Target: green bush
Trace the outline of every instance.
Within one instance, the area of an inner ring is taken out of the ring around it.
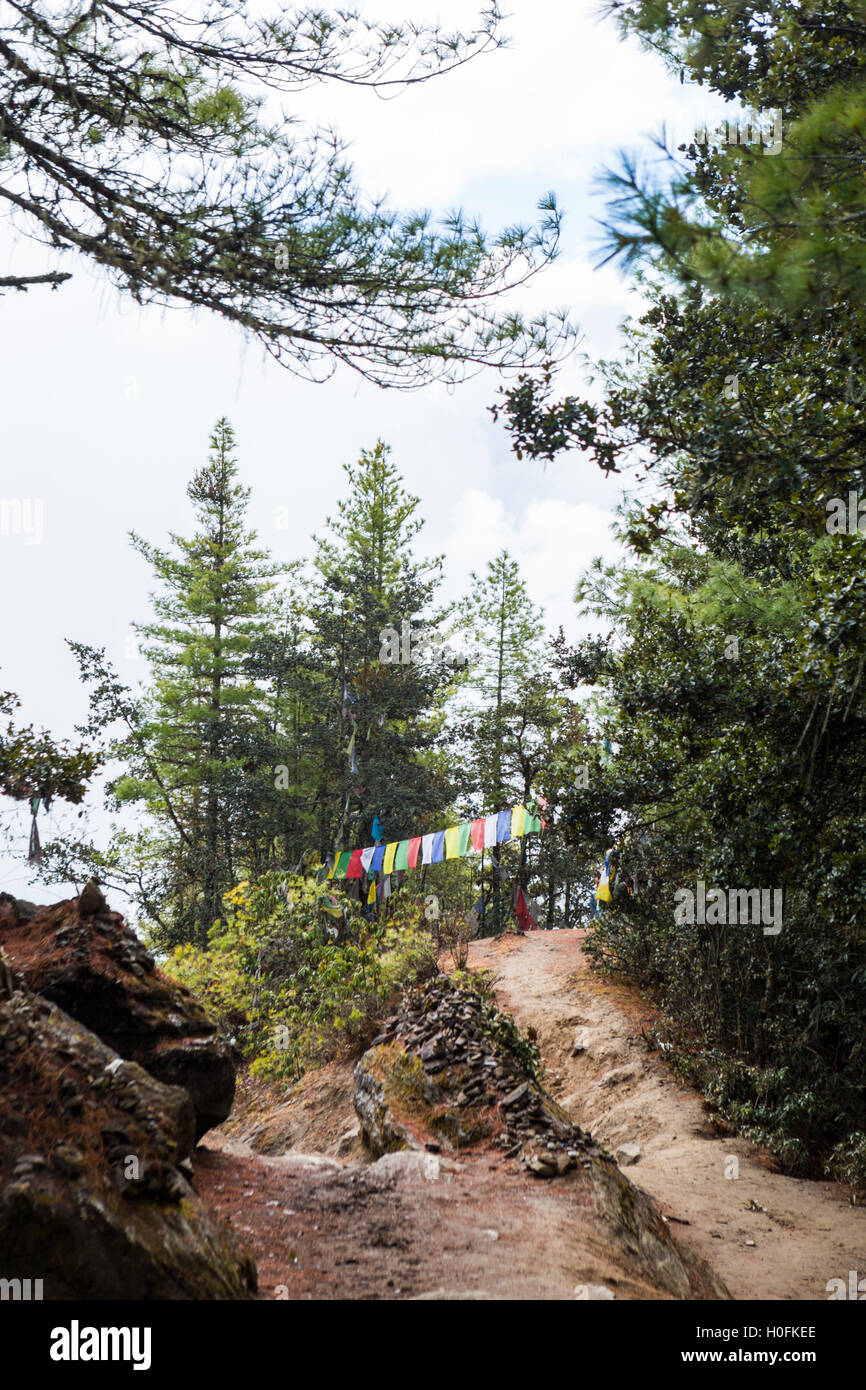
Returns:
[[[387,926],[369,923],[348,899],[337,900],[345,910],[345,920],[333,915],[330,890],[308,878],[271,873],[253,884],[241,883],[224,897],[225,917],[212,927],[206,952],[187,945],[175,948],[165,968],[202,998],[219,1025],[234,1032],[254,1075],[298,1077],[307,1067],[323,1063],[343,1051],[358,1049],[371,1039],[386,1006],[408,984],[436,973],[436,954],[419,906],[408,900],[399,904]]]
[[[595,919],[585,949],[605,972],[631,978],[661,1007],[670,1048],[666,1055],[742,1135],[769,1148],[786,1171],[801,1176],[834,1176],[859,1188],[866,1187],[866,1050],[863,1046],[863,983],[866,978],[866,943],[836,938],[807,910],[790,919],[779,937],[767,938],[750,927],[715,927],[674,923],[672,907],[674,883],[662,888],[657,877],[655,887],[624,908]]]

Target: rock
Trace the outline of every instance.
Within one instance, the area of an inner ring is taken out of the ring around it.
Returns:
[[[403,1150],[386,1154],[375,1161],[370,1168],[370,1172],[379,1176],[405,1181],[416,1179],[435,1181],[440,1178],[440,1160],[436,1155],[420,1151]]]
[[[677,1298],[690,1300],[729,1299],[730,1295],[723,1282],[704,1260],[677,1242],[656,1205],[644,1192],[634,1186],[608,1155],[597,1153],[581,1164],[582,1171],[589,1183],[595,1198],[596,1209],[605,1221],[608,1246],[617,1258],[638,1277],[650,1279],[654,1285],[665,1289]]]
[[[572,1047],[572,1056],[577,1056],[586,1052],[589,1044],[588,1035],[585,1029],[581,1028],[575,1034]]]
[[[107,906],[106,900],[95,879],[91,878],[86,884],[79,898],[78,905],[79,913],[84,916],[103,912]]]
[[[528,1082],[524,1082],[503,1098],[501,1104],[507,1108],[515,1105],[525,1097],[528,1097],[530,1088]]]
[[[119,914],[108,910],[99,888],[88,896],[36,908],[0,893],[0,940],[11,965],[28,988],[57,1004],[121,1057],[137,1063],[166,1085],[181,1085],[189,1094],[194,1105],[196,1141],[229,1116],[234,1095],[235,1068],[229,1043],[217,1036],[216,1028],[188,990],[157,969],[153,959]]]
[[[630,1064],[615,1068],[603,1074],[601,1078],[601,1084],[610,1087],[616,1086],[628,1081],[636,1079],[638,1073],[637,1068],[634,1064]]]
[[[337,1157],[344,1157],[350,1154],[354,1150],[361,1140],[362,1136],[362,1132],[360,1124],[349,1127],[340,1137],[334,1151]]]
[[[397,1150],[422,1147],[407,1128],[397,1117],[396,1112],[410,1112],[421,1116],[429,1110],[428,1085],[421,1062],[395,1043],[369,1049],[357,1063],[354,1070],[355,1091],[354,1102],[365,1144],[375,1158]]]
[[[615,1300],[615,1294],[604,1285],[590,1284],[576,1286],[575,1293],[575,1299],[579,1300],[596,1301],[610,1301]]]
[[[628,1142],[617,1147],[614,1155],[620,1166],[629,1166],[638,1162],[641,1156],[641,1151],[639,1145],[633,1142]]]
[[[174,1300],[245,1299],[257,1288],[254,1262],[229,1229],[206,1208],[177,1166],[193,1149],[195,1120],[191,1100],[185,1089],[163,1085],[135,1063],[124,1061],[56,1005],[20,987],[0,1002],[0,1030],[15,1039],[15,1051],[0,1053],[0,1243],[4,1278],[42,1278],[46,1300]],[[64,1111],[63,1094],[73,1083],[81,1101],[75,1114]]]
[[[556,1158],[551,1155],[535,1152],[528,1155],[526,1159],[526,1165],[529,1171],[536,1176],[543,1178],[551,1178],[557,1175],[558,1170]]]

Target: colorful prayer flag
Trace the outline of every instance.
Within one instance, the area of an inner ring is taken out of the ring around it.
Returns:
[[[532,915],[522,889],[519,884],[515,884],[513,903],[516,918],[523,931],[530,930],[537,930],[537,925]]]
[[[398,842],[391,842],[386,847],[383,865],[383,872],[387,877],[392,872],[396,853],[398,846]]]
[[[394,870],[409,869],[408,861],[409,839],[399,841],[394,859],[393,866]]]

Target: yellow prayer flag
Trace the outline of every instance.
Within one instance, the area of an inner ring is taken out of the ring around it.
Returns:
[[[388,875],[393,871],[394,861],[399,842],[390,842],[386,847],[383,865],[383,874]]]

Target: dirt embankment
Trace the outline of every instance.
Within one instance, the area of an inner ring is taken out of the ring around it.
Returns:
[[[473,945],[471,963],[494,970],[499,979],[497,998],[523,1027],[535,1026],[549,1074],[545,1083],[569,1114],[609,1150],[635,1143],[641,1154],[625,1172],[661,1205],[680,1241],[704,1257],[736,1298],[826,1300],[827,1284],[832,1278],[848,1279],[849,1269],[866,1275],[866,1207],[852,1206],[845,1190],[837,1184],[800,1180],[774,1172],[771,1158],[745,1140],[717,1135],[700,1097],[647,1049],[640,1032],[652,1012],[634,991],[605,981],[592,971],[581,949],[581,932],[541,932]]]

